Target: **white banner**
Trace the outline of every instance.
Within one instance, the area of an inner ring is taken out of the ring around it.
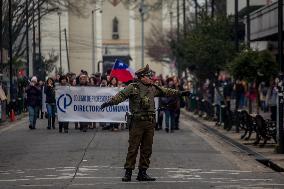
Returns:
[[[125,115],[129,110],[129,105],[128,100],[123,102],[118,105],[111,106],[106,108],[102,110],[100,108],[101,104],[107,101],[120,90],[117,88],[103,87],[105,88],[93,87],[83,87],[61,86],[56,86],[56,100],[58,119],[59,121],[78,122],[114,122],[118,123],[121,122],[125,122]]]

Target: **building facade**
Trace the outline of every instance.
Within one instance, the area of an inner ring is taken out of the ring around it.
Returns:
[[[82,14],[77,14],[72,11],[63,12],[60,16],[61,20],[61,43],[62,67],[65,73],[69,71],[75,73],[79,73],[82,69],[88,71],[88,73],[105,72],[111,68],[116,58],[120,58],[134,70],[139,69],[142,65],[142,29],[140,9],[140,5],[138,4],[128,7],[119,0],[105,0],[103,1],[96,1],[96,3],[89,3],[80,11]],[[155,1],[145,1],[144,12],[144,45],[147,46],[146,39],[151,33],[152,25],[160,29],[160,31],[166,32],[175,27],[177,22],[176,17],[176,7],[164,4],[158,9],[150,10],[149,4],[155,3]],[[59,55],[59,15],[55,13],[46,17],[42,22],[42,53],[46,58],[52,50]],[[144,65],[149,64],[152,69],[158,74],[169,75],[176,72],[169,63],[154,62],[144,49]],[[69,64],[70,70],[68,70],[67,53],[65,45],[65,38],[63,30],[66,28],[67,34],[67,39],[69,58]],[[59,59],[56,66],[60,67]],[[181,5],[182,1],[179,0]]]

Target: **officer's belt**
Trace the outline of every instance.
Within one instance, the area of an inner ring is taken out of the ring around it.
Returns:
[[[140,112],[138,113],[133,113],[133,119],[136,120],[145,121],[149,121],[153,122],[155,119],[155,112]]]

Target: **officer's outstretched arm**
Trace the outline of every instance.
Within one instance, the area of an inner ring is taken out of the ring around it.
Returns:
[[[156,86],[156,87],[158,90],[156,97],[157,96],[190,96],[191,92],[190,94],[190,91],[180,91],[173,89],[169,88],[161,87]]]
[[[105,109],[104,108],[109,106],[116,105],[124,101],[129,98],[132,88],[131,90],[131,85],[128,86],[124,89],[119,92],[108,101],[106,102],[101,105],[101,109]]]
[[[174,89],[162,87],[154,85],[156,87],[157,91],[157,92],[155,96],[177,96],[179,95],[179,91]]]

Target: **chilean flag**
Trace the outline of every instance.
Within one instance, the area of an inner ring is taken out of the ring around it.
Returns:
[[[110,75],[111,79],[112,77],[116,77],[119,81],[123,82],[127,82],[131,80],[133,80],[134,76],[134,74],[132,70],[131,70],[127,64],[123,63],[124,62],[118,59],[116,59],[115,63],[111,71]]]

